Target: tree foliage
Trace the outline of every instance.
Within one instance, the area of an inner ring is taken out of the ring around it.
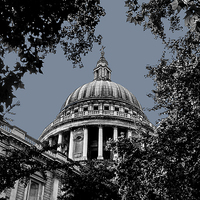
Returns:
[[[86,161],[83,163],[74,162],[71,167],[66,169],[63,177],[62,178],[62,195],[58,198],[61,200],[79,200],[83,199],[92,200],[116,200],[120,199],[118,192],[118,188],[115,182],[115,176],[114,171],[112,167],[114,164],[106,161],[100,161],[92,160],[90,161]]]
[[[115,181],[118,188],[121,199],[126,200],[138,199],[145,200],[150,199],[154,200],[160,198],[160,192],[156,186],[157,178],[154,176],[160,174],[159,170],[155,172],[154,168],[156,161],[157,153],[154,152],[154,145],[157,141],[157,137],[151,134],[147,131],[142,131],[141,127],[137,130],[136,134],[131,137],[127,138],[123,136],[119,137],[116,141],[112,139],[108,141],[108,148],[114,152],[117,156],[114,163]]]
[[[183,28],[180,23],[182,15],[181,15],[180,11],[185,11],[185,15],[183,19],[187,27],[192,31],[200,33],[200,15],[199,0],[167,0],[143,1],[133,0],[125,0],[125,6],[128,7],[127,16],[127,21],[131,23],[135,23],[135,25],[142,25],[145,30],[150,29],[152,34],[153,34],[157,37],[160,37],[164,42],[167,37],[167,31],[168,33],[167,26],[172,31],[177,31]],[[168,19],[169,23],[169,26],[166,25]]]
[[[11,105],[14,97],[13,89],[24,88],[24,85],[21,79],[26,72],[35,73],[42,73],[43,60],[48,53],[55,53],[57,45],[61,44],[62,48],[67,59],[71,60],[75,67],[78,63],[82,68],[81,55],[86,55],[90,50],[91,52],[94,43],[101,43],[101,36],[95,36],[95,28],[99,21],[101,16],[105,15],[104,9],[100,5],[100,0],[50,0],[29,0],[31,1],[22,0],[18,1],[2,0],[0,3],[0,22],[1,26],[0,35],[0,87],[1,92],[0,101],[1,102],[0,111],[2,113],[4,109],[4,105],[7,107]],[[15,52],[19,59],[15,66],[7,66],[4,62],[5,57],[11,52]]]
[[[200,180],[200,175],[199,171],[200,163],[200,147],[199,143],[200,139],[199,135],[200,127],[200,103],[199,99],[200,93],[200,60],[199,56],[200,26],[200,4],[199,0],[158,0],[140,4],[137,0],[129,0],[124,2],[128,8],[127,17],[127,21],[133,23],[141,25],[146,29],[150,29],[152,34],[163,41],[166,49],[157,65],[153,66],[148,66],[149,73],[147,76],[153,79],[155,84],[155,88],[149,96],[153,97],[155,104],[152,110],[164,109],[164,114],[167,114],[167,117],[161,120],[157,129],[157,138],[156,142],[153,146],[153,152],[155,152],[154,171],[154,176],[150,182],[154,184],[157,190],[157,194],[161,195],[161,199],[199,199],[200,196],[198,187]],[[177,38],[173,38],[168,35],[169,31],[165,29],[167,20],[169,21],[169,28],[173,33],[182,29],[181,22],[184,21],[187,31],[181,36]],[[156,173],[162,171],[161,175]],[[183,10],[185,13],[183,17]]]

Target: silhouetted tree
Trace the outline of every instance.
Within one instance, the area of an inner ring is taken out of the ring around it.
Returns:
[[[164,109],[163,113],[168,116],[161,120],[156,132],[158,136],[156,142],[153,147],[153,152],[157,153],[154,168],[154,177],[152,180],[156,189],[157,194],[161,195],[162,199],[185,199],[183,200],[199,199],[200,193],[198,186],[200,182],[200,175],[199,171],[200,163],[200,133],[200,80],[200,60],[199,56],[200,48],[200,5],[198,0],[162,0],[145,2],[141,3],[136,0],[129,0],[124,2],[128,8],[127,17],[127,21],[133,23],[141,25],[146,29],[150,29],[152,34],[161,39],[165,45],[166,49],[157,65],[153,66],[148,66],[149,73],[147,76],[152,78],[155,84],[155,88],[150,96],[155,100],[155,105],[152,110]],[[181,24],[184,20],[187,31],[180,33],[183,35],[175,39],[168,35],[167,26],[173,33],[182,29]],[[166,25],[168,19],[169,26]],[[185,10],[185,16],[182,15]],[[156,173],[163,172],[160,174]]]
[[[71,168],[67,168],[63,177],[62,178],[62,195],[58,198],[61,200],[79,200],[83,199],[92,200],[119,200],[120,198],[118,191],[118,187],[115,180],[115,174],[113,168],[113,163],[106,161],[99,161],[94,160],[90,161],[86,161],[83,163],[73,162]]]
[[[81,55],[86,55],[90,50],[91,52],[94,43],[101,43],[101,36],[95,36],[95,28],[99,21],[101,16],[105,15],[104,9],[100,5],[100,0],[94,0],[30,0],[29,1],[23,0],[15,1],[5,0],[0,1],[0,22],[1,26],[0,35],[0,89],[1,93],[0,98],[0,112],[2,117],[4,110],[4,105],[7,109],[11,105],[14,97],[13,89],[24,88],[24,85],[21,79],[26,72],[35,73],[42,73],[43,60],[48,53],[55,53],[57,45],[61,44],[62,48],[67,59],[71,60],[75,67],[78,63],[82,68]],[[6,66],[3,59],[11,52],[15,52],[19,59],[15,66]]]

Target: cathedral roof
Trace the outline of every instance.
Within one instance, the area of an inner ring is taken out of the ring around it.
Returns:
[[[62,110],[67,107],[75,103],[76,103],[87,100],[96,99],[105,99],[122,101],[127,103],[133,105],[139,109],[142,110],[142,109],[139,103],[134,95],[129,91],[125,88],[119,84],[106,80],[95,80],[93,81],[88,83],[80,87],[70,94],[63,105],[61,109]]]
[[[93,71],[94,71],[94,80],[78,88],[72,93],[70,94],[66,100],[61,108],[61,111],[65,108],[74,104],[84,101],[94,99],[105,99],[121,101],[129,104],[133,106],[142,111],[141,105],[139,103],[134,95],[128,90],[119,84],[116,83],[111,81],[111,70],[108,66],[108,62],[106,60],[104,56],[104,48],[106,47],[102,47],[101,52],[101,56],[96,66]]]

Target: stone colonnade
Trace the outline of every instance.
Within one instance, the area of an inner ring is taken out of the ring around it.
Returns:
[[[104,132],[103,127],[107,127],[106,126],[100,125],[98,127],[98,145],[97,151],[98,149],[97,158],[98,160],[104,159],[103,155],[104,147]],[[83,130],[83,134],[82,138],[83,142],[82,153],[81,160],[87,160],[88,158],[88,150],[89,146],[88,142],[89,136],[88,131],[88,127],[84,127]],[[72,129],[70,131],[68,151],[68,153],[67,154],[70,159],[74,159],[74,150],[75,146],[74,133]],[[63,134],[65,133],[61,132],[58,135],[57,145],[58,144],[57,150],[58,152],[62,152]],[[119,128],[117,127],[113,127],[113,138],[115,141],[118,137],[118,136],[122,134],[122,132],[119,133]],[[132,130],[130,129],[128,129],[126,135],[126,137],[128,137],[132,136]],[[52,145],[52,138],[49,139],[49,144]]]

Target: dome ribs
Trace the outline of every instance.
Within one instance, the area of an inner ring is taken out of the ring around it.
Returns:
[[[84,88],[85,88],[87,84],[83,85],[82,88],[81,86],[79,91],[76,92],[78,92],[77,96],[77,100],[80,99],[84,98],[85,94],[85,92]]]
[[[90,83],[86,84],[84,90],[84,94],[83,98],[87,98],[91,97],[91,93],[92,83],[91,81]]]
[[[107,96],[111,96],[109,97],[114,96],[113,93],[113,89],[111,85],[111,82],[109,81],[107,81],[108,85],[109,95]]]
[[[93,81],[88,83],[78,88],[71,94],[69,96],[61,108],[61,111],[66,107],[79,102],[82,101],[91,99],[96,98],[102,99],[107,98],[111,99],[125,102],[137,108],[142,111],[142,107],[141,106],[134,95],[131,92],[121,85],[111,81],[99,80],[95,80]]]

